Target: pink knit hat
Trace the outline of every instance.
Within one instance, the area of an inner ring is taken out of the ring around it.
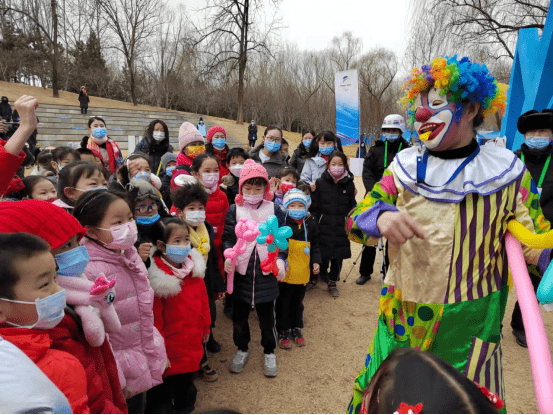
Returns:
[[[262,165],[257,163],[254,160],[250,159],[246,160],[244,164],[240,174],[239,185],[239,195],[236,196],[235,203],[242,206],[244,201],[243,198],[242,188],[245,182],[250,179],[259,177],[264,179],[266,181],[267,185],[264,195],[264,199],[268,201],[273,201],[273,192],[270,191],[270,185],[267,171]]]
[[[189,144],[193,142],[198,141],[204,142],[204,138],[195,126],[188,122],[184,122],[179,129],[179,146],[181,151]]]
[[[207,138],[207,141],[211,143],[213,137],[216,133],[220,132],[224,134],[226,140],[227,135],[225,130],[223,127],[217,126],[213,126],[208,130],[206,138]]]

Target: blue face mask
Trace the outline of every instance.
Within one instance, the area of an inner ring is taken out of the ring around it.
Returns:
[[[305,218],[307,213],[305,209],[290,209],[288,210],[288,214],[292,219],[296,220],[300,220]]]
[[[138,216],[136,219],[137,224],[144,225],[151,225],[157,222],[160,218],[160,216],[158,212],[157,214],[151,217],[142,217]]]
[[[219,150],[221,150],[225,148],[226,143],[226,139],[222,138],[214,138],[212,141],[212,143],[213,147]]]
[[[134,176],[133,179],[140,180],[150,181],[151,179],[151,173],[149,173],[145,171],[141,171]]]
[[[60,276],[75,277],[80,277],[84,271],[89,261],[89,256],[86,247],[82,246],[70,250],[56,255],[55,256],[56,261],[59,268],[57,272]]]
[[[107,130],[104,128],[96,128],[92,130],[92,135],[96,138],[100,139],[105,137],[106,135],[107,137]]]
[[[172,166],[174,167],[169,167],[166,169],[166,173],[168,177],[172,177],[172,174],[173,172],[176,168],[176,166]]]
[[[385,139],[388,141],[394,141],[398,139],[399,138],[399,134],[384,134]]]
[[[166,251],[165,255],[171,260],[177,263],[183,263],[189,255],[191,251],[191,247],[190,242],[187,246],[181,245],[166,245]]]
[[[303,144],[306,149],[310,147],[312,140],[303,140]]]
[[[333,146],[323,148],[319,148],[320,153],[324,155],[328,155],[332,153],[334,150],[334,145],[331,145]]]
[[[528,137],[525,139],[525,143],[529,148],[536,149],[542,149],[548,146],[550,141],[550,137]]]
[[[270,153],[275,152],[279,150],[281,146],[281,143],[272,142],[266,141],[265,143],[265,147]]]

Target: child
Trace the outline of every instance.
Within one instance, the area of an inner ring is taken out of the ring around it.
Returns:
[[[53,203],[57,206],[61,207],[67,210],[72,210],[75,203],[81,194],[88,191],[106,188],[108,176],[106,170],[102,167],[86,162],[79,161],[68,165],[60,172],[57,189],[58,200]]]
[[[77,151],[72,149],[68,147],[59,147],[52,151],[52,158],[51,165],[57,175],[65,166],[80,160],[80,155]]]
[[[81,162],[82,161],[86,161],[101,166],[103,166],[100,154],[99,153],[94,151],[87,148],[78,148],[76,151],[79,153]]]
[[[153,301],[154,293],[149,284],[147,271],[134,245],[137,233],[132,206],[124,194],[105,190],[86,192],[78,201],[74,210],[74,215],[87,230],[85,237],[81,243],[87,249],[90,260],[84,274],[92,281],[100,274],[104,274],[108,281],[117,278],[117,294],[114,305],[122,325],[121,331],[110,335],[109,340],[119,367],[126,383],[123,392],[126,398],[130,413],[143,413],[143,393],[162,382],[162,374],[166,367],[167,360],[163,339],[153,324]]]
[[[311,213],[316,217],[319,226],[320,246],[322,261],[322,273],[328,283],[329,294],[336,299],[340,294],[336,284],[339,279],[343,260],[351,257],[350,243],[345,230],[345,218],[356,204],[355,197],[355,188],[352,175],[348,167],[347,158],[343,153],[336,151],[328,156],[328,168],[315,183],[317,188],[312,195]]]
[[[79,360],[86,372],[86,384],[89,408],[92,413],[126,413],[127,407],[121,388],[116,362],[109,342],[102,340],[99,347],[93,347],[85,337],[83,325],[88,324],[90,329],[98,331],[93,325],[97,321],[90,319],[88,308],[85,303],[91,304],[91,296],[76,287],[80,285],[77,281],[82,277],[88,283],[83,273],[88,263],[88,255],[85,248],[79,246],[79,241],[84,235],[86,231],[75,218],[64,210],[52,204],[37,200],[17,202],[0,203],[0,232],[4,233],[25,232],[41,238],[48,243],[58,265],[57,282],[66,292],[67,303],[73,307],[66,307],[65,317],[53,328],[47,330],[51,343],[51,348],[69,353]],[[98,312],[95,307],[91,313]]]
[[[190,168],[195,157],[206,152],[204,137],[190,122],[184,122],[179,129],[179,145],[180,151],[177,157],[177,166],[183,165]]]
[[[164,382],[147,392],[148,413],[172,413],[170,402],[174,401],[174,409],[180,413],[192,413],[196,399],[196,389],[193,381],[195,374],[199,369],[204,351],[204,344],[209,338],[211,320],[207,292],[203,280],[206,269],[205,262],[201,253],[196,249],[192,249],[190,244],[189,227],[181,218],[170,217],[160,220],[156,225],[156,247],[152,249],[151,264],[149,271],[151,285],[155,293],[154,304],[154,323],[164,338],[170,365],[164,373]]]
[[[249,157],[248,153],[241,148],[234,148],[229,150],[227,157],[227,163],[229,167],[229,174],[223,177],[220,187],[226,194],[230,205],[235,204],[235,199],[239,191],[239,187],[238,185],[240,174],[244,163]]]
[[[209,196],[203,185],[194,179],[194,183],[186,183],[172,194],[173,206],[176,210],[177,216],[183,219],[190,227],[190,238],[192,246],[197,249],[203,256],[206,263],[206,276],[204,280],[207,290],[210,308],[211,320],[211,328],[215,328],[216,314],[215,296],[221,297],[225,290],[225,284],[218,265],[218,261],[215,252],[215,244],[213,228],[210,223],[206,220],[206,206],[209,200]],[[217,379],[217,373],[209,367],[207,360],[207,354],[205,354],[202,364],[203,379],[207,381],[213,381]],[[216,342],[211,331],[210,340],[208,343],[210,349],[216,352],[220,351],[220,344]]]
[[[56,263],[47,243],[36,236],[24,233],[0,234],[0,308],[0,336],[11,342],[25,353],[48,377],[64,394],[70,403],[73,413],[90,413],[87,403],[86,386],[86,375],[82,365],[76,358],[68,353],[51,349],[51,341],[47,330],[56,326],[64,318],[65,292],[56,282]]]
[[[217,157],[219,164],[219,171],[220,175],[219,184],[221,184],[223,177],[227,175],[229,171],[227,163],[227,155],[229,151],[229,147],[226,143],[226,133],[225,129],[219,126],[213,126],[208,130],[207,135],[206,153]]]
[[[286,193],[290,190],[296,188],[299,181],[299,176],[297,172],[293,169],[289,167],[285,167],[278,175],[278,180],[276,183],[275,197],[275,201],[278,205],[282,205],[283,198]]]
[[[167,209],[171,209],[172,203],[170,195],[171,187],[171,180],[173,176],[173,172],[176,168],[176,154],[168,152],[164,154],[161,158],[161,172],[165,174],[161,174],[161,186],[160,191],[162,195],[163,200]]]
[[[222,243],[222,238],[225,222],[225,217],[229,207],[228,198],[218,186],[219,170],[218,159],[212,155],[204,154],[197,157],[194,161],[191,168],[193,176],[206,187],[209,197],[205,210],[206,218],[209,223],[213,227],[214,235],[215,256],[217,258],[219,270],[222,270],[224,266],[223,261],[223,253],[221,249]]]
[[[320,271],[322,260],[319,248],[319,242],[317,223],[309,213],[310,197],[298,189],[292,189],[285,194],[283,202],[284,207],[287,211],[286,225],[292,228],[293,234],[289,239],[288,257],[289,267],[285,280],[279,283],[279,295],[276,301],[275,309],[280,348],[287,349],[291,348],[290,335],[297,346],[301,347],[305,345],[305,341],[301,331],[303,327],[303,301],[306,290],[306,285],[309,281],[311,270],[316,276]]]
[[[282,129],[276,125],[272,125],[267,128],[263,136],[263,143],[251,150],[250,155],[253,160],[261,164],[267,170],[269,178],[276,177],[285,166],[280,150],[282,143]]]
[[[30,174],[30,176],[41,175],[46,175],[44,174],[50,172],[55,176],[55,171],[52,165],[53,156],[50,150],[42,150],[36,159],[36,165]]]
[[[247,250],[237,258],[234,276],[233,307],[233,339],[238,350],[230,365],[230,371],[234,373],[241,373],[249,357],[248,350],[250,335],[248,319],[251,310],[254,306],[258,315],[265,358],[264,369],[265,376],[272,377],[277,375],[276,357],[274,353],[276,346],[274,306],[274,302],[278,294],[278,280],[282,281],[285,277],[287,252],[281,250],[276,261],[279,271],[278,275],[269,274],[265,275],[261,269],[261,262],[268,257],[268,250],[266,245],[259,245],[255,241],[248,244]],[[269,177],[264,167],[252,160],[246,160],[240,176],[239,185],[239,194],[236,199],[236,204],[231,206],[227,214],[223,238],[223,250],[234,247],[237,241],[235,230],[237,222],[242,218],[247,218],[254,221],[258,224],[265,222],[269,216],[274,215],[278,218],[279,227],[285,225],[285,216],[283,210],[272,202],[273,196],[269,189]],[[231,259],[225,259],[225,270],[228,274],[233,271]]]
[[[117,179],[119,186],[118,186],[112,182],[110,184],[110,189],[115,190],[123,190],[129,183],[133,179],[146,180],[159,190],[161,187],[161,180],[156,175],[152,173],[149,157],[143,153],[133,153],[127,157],[124,164],[117,170]]]
[[[57,198],[57,192],[53,183],[44,177],[40,176],[29,176],[22,179],[25,188],[11,196],[17,199],[33,199],[47,201],[53,203]]]
[[[315,192],[317,179],[327,170],[328,157],[333,151],[338,150],[338,143],[335,134],[331,131],[322,131],[312,140],[308,153],[304,157],[305,161],[301,176],[301,180],[307,182],[311,187],[311,191]]]
[[[288,164],[290,159],[289,152],[289,144],[287,140],[283,137],[282,140],[282,144],[280,148],[280,150],[284,163],[285,167],[286,166],[290,165]]]
[[[400,348],[391,352],[389,356],[384,360],[366,388],[358,413],[378,413],[382,414],[397,413],[429,413],[442,414],[457,413],[478,414],[497,413],[499,409],[503,408],[503,402],[497,396],[482,388],[477,384],[469,379],[440,357],[431,353],[408,348]]]

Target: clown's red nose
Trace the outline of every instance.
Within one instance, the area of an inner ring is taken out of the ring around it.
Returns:
[[[431,118],[432,114],[430,110],[426,108],[420,108],[416,111],[415,116],[415,120],[420,123],[423,123],[427,121]]]

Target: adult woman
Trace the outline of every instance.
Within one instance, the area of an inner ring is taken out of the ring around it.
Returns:
[[[161,161],[161,157],[168,152],[173,152],[173,148],[169,143],[169,131],[166,123],[161,120],[156,119],[151,122],[145,130],[144,137],[135,149],[149,155],[152,171],[157,175],[159,175],[159,169]]]
[[[87,114],[88,104],[90,101],[85,86],[82,86],[79,95],[79,99],[81,111],[81,114]]]
[[[304,157],[305,163],[301,175],[301,180],[309,184],[313,193],[316,189],[315,182],[327,168],[328,156],[337,149],[341,152],[341,147],[334,133],[328,130],[320,132],[311,142],[308,153]]]
[[[88,124],[88,129],[91,135],[83,137],[81,143],[81,147],[96,151],[101,155],[103,166],[110,171],[113,175],[122,164],[123,160],[121,152],[117,144],[108,137],[105,121],[100,117],[90,117]]]
[[[313,139],[316,135],[313,130],[307,129],[302,132],[302,140],[298,147],[295,150],[293,154],[289,164],[301,175],[305,162],[304,158],[307,154],[309,150],[311,143]]]

